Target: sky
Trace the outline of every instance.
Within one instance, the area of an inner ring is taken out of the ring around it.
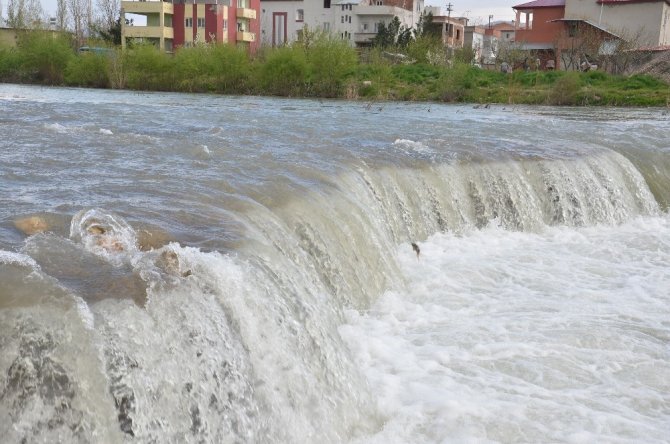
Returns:
[[[452,16],[458,16],[471,18],[471,22],[487,24],[489,15],[493,15],[493,21],[504,20],[512,20],[514,17],[512,6],[518,4],[523,3],[527,0],[429,0],[425,0],[426,5],[435,6],[441,6],[446,12],[446,4],[450,2],[453,5]],[[42,5],[46,12],[53,14],[55,10],[56,0],[42,0]],[[7,0],[0,0],[4,6]],[[5,10],[3,6],[3,16]]]
[[[468,17],[471,21],[480,22],[484,24],[488,23],[488,19],[489,15],[493,15],[493,21],[497,21],[504,20],[509,21],[515,18],[512,6],[530,1],[531,0],[442,0],[425,0],[425,4],[431,6],[441,6],[444,12],[446,9],[446,4],[451,3],[453,8],[451,15],[458,17]]]

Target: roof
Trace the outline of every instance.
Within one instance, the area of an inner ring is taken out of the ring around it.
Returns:
[[[536,0],[514,6],[513,5],[513,9],[532,9],[537,8],[558,7],[564,7],[567,0]]]

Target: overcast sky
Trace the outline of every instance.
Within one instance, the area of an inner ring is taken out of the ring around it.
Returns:
[[[493,15],[493,21],[504,20],[510,20],[515,18],[511,7],[516,4],[524,3],[525,0],[444,0],[425,0],[426,5],[435,6],[440,6],[446,11],[446,5],[449,1],[453,5],[452,16],[465,16],[476,22],[487,23],[489,15]],[[55,11],[56,0],[42,0],[43,7],[49,14],[53,15]],[[0,1],[5,6],[8,0],[0,0]],[[5,11],[3,5],[3,16]],[[94,4],[97,1],[93,0]]]

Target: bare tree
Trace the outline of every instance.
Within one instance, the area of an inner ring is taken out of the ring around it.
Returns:
[[[585,22],[570,23],[557,37],[554,43],[555,47],[560,54],[562,68],[566,70],[579,70],[589,69],[594,65],[606,71],[616,74],[624,74],[642,62],[645,55],[643,51],[639,51],[642,40],[642,32],[631,33],[624,30],[609,32],[596,28]]]
[[[68,16],[68,9],[66,0],[57,0],[56,15],[56,19],[57,25],[59,30],[65,30],[67,26]]]
[[[119,0],[97,0],[97,5],[99,13],[99,17],[100,25],[103,29],[110,29],[114,27],[119,16],[120,12],[120,4]]]
[[[67,0],[68,11],[70,15],[76,40],[78,45],[82,44],[85,36],[88,32],[89,16],[89,0]]]
[[[43,21],[43,10],[39,0],[9,0],[7,7],[7,23],[9,27],[20,29],[31,28],[37,28],[41,26]]]

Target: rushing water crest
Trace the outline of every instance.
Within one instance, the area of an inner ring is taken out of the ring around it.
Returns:
[[[0,191],[0,430],[9,442],[473,442],[664,442],[670,420],[670,300],[670,220],[666,211],[670,202],[670,120],[662,110],[579,110],[389,104],[372,108],[358,103],[55,89],[1,85],[0,90]]]

